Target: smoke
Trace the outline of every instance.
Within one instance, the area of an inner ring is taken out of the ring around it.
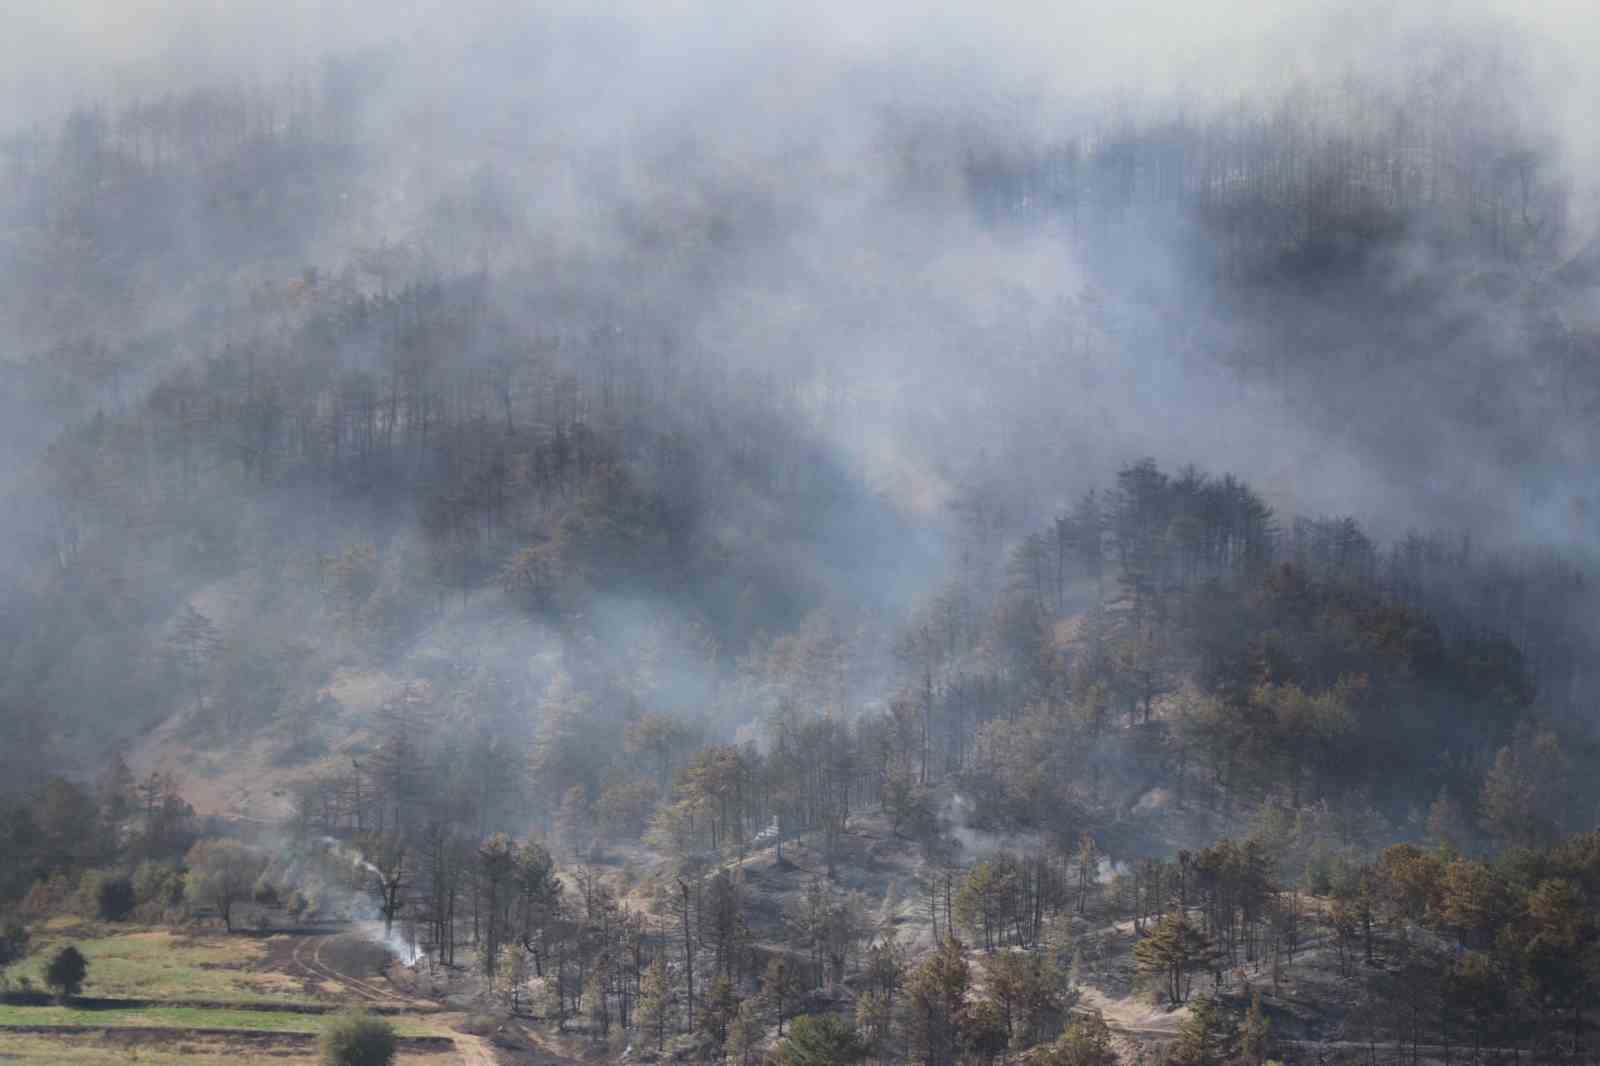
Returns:
[[[952,793],[940,811],[942,826],[947,834],[960,848],[959,856],[963,861],[976,862],[987,860],[1002,852],[1020,853],[1037,852],[1043,850],[1043,838],[1037,833],[996,832],[972,826],[970,820],[976,809],[975,804],[967,797],[959,793]]]
[[[324,855],[344,864],[353,870],[358,870],[382,879],[382,872],[362,855],[330,836],[321,836],[320,841]]]
[[[411,967],[427,957],[410,934],[409,922],[399,921],[386,936],[374,898],[360,886],[372,884],[367,878],[381,878],[381,871],[357,851],[333,837],[324,835],[306,845],[287,838],[279,838],[270,849],[274,859],[268,873],[269,880],[315,901],[316,913],[311,917],[320,919],[335,918],[349,919],[356,934],[386,949],[403,965]]]
[[[337,100],[365,154],[364,171],[306,249],[333,271],[370,246],[395,246],[435,270],[493,269],[511,292],[546,289],[562,273],[588,306],[570,324],[531,314],[539,331],[583,330],[591,313],[628,317],[736,370],[779,371],[818,398],[814,422],[839,463],[909,513],[937,513],[962,480],[1013,474],[1010,495],[1045,512],[1134,456],[1240,472],[1285,508],[1378,517],[1394,532],[1470,519],[1503,536],[1529,529],[1565,543],[1593,533],[1573,526],[1571,499],[1594,496],[1574,441],[1535,472],[1504,459],[1505,434],[1486,439],[1453,411],[1371,403],[1355,434],[1341,409],[1323,421],[1287,385],[1240,372],[1218,353],[1290,343],[1275,320],[1263,331],[1212,301],[1175,242],[1155,231],[1114,234],[1115,249],[1044,226],[1003,232],[972,217],[965,166],[976,156],[1024,152],[1182,119],[1200,123],[1275,108],[1299,92],[1315,108],[1353,82],[1379,102],[1418,71],[1476,54],[1509,92],[1483,101],[1558,157],[1576,187],[1588,188],[1594,139],[1574,118],[1586,109],[1598,20],[1581,5],[1517,5],[1505,0],[1417,5],[1153,1],[1110,8],[1082,3],[811,5],[803,11],[755,12],[733,3],[612,5],[480,3],[214,5],[191,0],[22,4],[8,57],[13,78],[40,91],[8,94],[33,122],[57,99],[68,105],[224,82],[284,86]],[[1114,331],[1077,354],[1061,338],[1090,331],[1091,303]],[[1323,324],[1363,344],[1357,313]],[[906,185],[907,152],[933,176]],[[1016,476],[1024,454],[1054,473]],[[496,221],[475,230],[474,201]]]
[[[363,923],[359,928],[361,934],[374,942],[386,947],[390,952],[403,966],[413,967],[428,957],[415,942],[403,935],[397,930],[392,930],[386,937],[379,923]]]
[[[93,258],[112,280],[57,308],[31,239],[43,231],[24,203],[0,207],[0,277],[26,296],[0,308],[7,366],[53,366],[58,332],[106,336],[150,361],[116,385],[128,398],[232,345],[264,345],[305,322],[301,299],[320,284],[372,294],[426,278],[482,278],[511,335],[612,362],[610,370],[726,383],[717,410],[805,444],[778,462],[815,478],[801,507],[771,489],[703,508],[752,573],[784,573],[788,600],[889,623],[974,554],[956,515],[980,487],[996,528],[990,555],[1134,458],[1238,473],[1285,513],[1352,513],[1383,535],[1458,526],[1488,544],[1532,543],[1589,551],[1598,530],[1592,432],[1577,394],[1528,357],[1548,319],[1564,319],[1581,355],[1585,295],[1547,307],[1485,293],[1534,287],[1592,234],[1597,143],[1589,124],[1600,24],[1590,4],[1245,2],[851,4],[836,0],[778,12],[734,4],[473,2],[212,4],[199,0],[24,0],[0,46],[0,127],[21,137],[7,159],[32,166],[27,135],[84,106],[115,125],[118,105],[197,88],[262,93],[251,120],[275,130],[302,123],[331,161],[311,179],[287,181],[289,211],[232,232],[205,211],[227,191],[185,186],[166,199],[152,239],[125,220],[106,222],[121,251]],[[1289,115],[1329,145],[1380,125],[1402,99],[1463,111],[1441,129],[1512,134],[1570,196],[1572,215],[1549,257],[1515,270],[1458,263],[1411,232],[1339,288],[1218,284],[1219,236],[1177,209],[1134,210],[1102,198],[1052,207],[1048,188],[1011,189],[1008,169],[1066,157],[1113,167],[1117,148],[1172,126],[1262,132]],[[614,589],[588,603],[582,639],[533,622],[506,623],[500,600],[460,608],[414,643],[411,665],[472,658],[511,680],[494,705],[513,710],[583,654],[605,671],[649,675],[632,695],[685,714],[712,703],[724,667],[698,650],[695,612],[669,597]],[[19,388],[7,466],[19,471],[67,424],[113,402],[109,385],[48,415]],[[670,409],[657,415],[660,431],[695,437],[712,472],[750,460],[720,447],[731,432]],[[15,505],[1,521],[7,545],[55,538],[53,509]],[[334,508],[296,498],[280,505],[323,551]],[[377,353],[354,343],[332,355],[343,369],[381,370]],[[780,629],[792,619],[736,615],[740,636]],[[418,567],[397,548],[384,579],[400,586]],[[359,529],[394,545],[392,513]],[[471,366],[490,364],[493,339],[459,353]],[[989,846],[958,810],[952,818],[975,852]],[[882,686],[875,676],[848,688],[853,701]]]

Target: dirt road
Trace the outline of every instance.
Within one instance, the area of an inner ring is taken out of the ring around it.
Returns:
[[[290,966],[299,973],[320,984],[331,985],[360,1004],[378,1008],[402,1009],[409,1013],[440,1014],[448,1010],[437,1002],[406,995],[371,974],[377,958],[387,954],[387,950],[353,929],[324,934],[313,933],[298,937],[289,955]],[[461,1062],[467,1066],[499,1066],[497,1055],[486,1040],[449,1025],[451,1038]]]

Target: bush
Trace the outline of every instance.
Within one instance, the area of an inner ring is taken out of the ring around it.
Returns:
[[[47,985],[62,1001],[80,992],[88,970],[88,962],[74,945],[65,945],[53,956],[46,970],[45,979]]]
[[[776,1060],[783,1066],[844,1066],[862,1059],[865,1051],[850,1023],[844,1019],[834,1015],[804,1015],[793,1019],[788,1037],[776,1048]]]
[[[285,909],[295,920],[316,921],[321,913],[322,903],[318,888],[312,887],[307,889],[297,888],[290,891],[283,903]]]
[[[137,901],[141,905],[151,905],[158,909],[162,909],[179,904],[183,901],[184,885],[182,873],[177,867],[169,864],[147,861],[140,864],[133,876],[133,884]]]
[[[99,889],[105,878],[101,871],[89,870],[79,874],[70,902],[71,911],[83,917],[92,919],[98,915]]]
[[[320,1060],[323,1066],[389,1066],[395,1055],[395,1037],[393,1027],[387,1022],[358,1010],[334,1016],[324,1025],[319,1042]]]
[[[265,873],[256,882],[253,889],[253,898],[255,903],[262,906],[273,907],[279,904],[279,895],[277,887],[267,879]]]
[[[104,877],[99,880],[97,892],[97,914],[100,919],[109,922],[122,922],[127,920],[132,913],[136,903],[136,897],[133,881],[124,875],[113,877]]]
[[[66,910],[75,888],[64,874],[58,873],[45,880],[35,881],[19,905],[19,910],[26,916],[37,918],[48,918],[59,914]]]
[[[0,977],[7,967],[22,960],[27,956],[30,936],[27,927],[19,920],[13,917],[9,917],[0,922]]]

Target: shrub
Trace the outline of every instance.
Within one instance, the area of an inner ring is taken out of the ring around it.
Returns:
[[[137,901],[142,905],[152,905],[160,910],[183,902],[184,883],[181,871],[175,865],[146,861],[139,865],[133,876],[133,884]]]
[[[324,1025],[319,1042],[321,1063],[325,1066],[389,1066],[395,1055],[395,1037],[393,1028],[388,1022],[359,1011],[353,1011],[334,1016]]]
[[[90,870],[79,874],[70,904],[72,911],[86,918],[93,918],[98,915],[100,885],[107,879],[100,871]]]
[[[46,970],[45,979],[47,985],[56,995],[58,999],[64,1000],[78,994],[89,970],[87,960],[74,945],[65,945],[53,956]]]
[[[321,913],[322,903],[319,887],[291,889],[283,901],[283,905],[288,914],[297,920],[316,921]]]
[[[776,1060],[783,1066],[840,1066],[857,1061],[864,1056],[864,1050],[851,1024],[844,1019],[833,1015],[804,1015],[794,1019],[788,1036],[776,1050]]]
[[[66,910],[74,890],[72,882],[63,874],[57,872],[47,880],[35,881],[19,905],[19,909],[26,917],[47,918],[61,913]]]
[[[136,896],[133,882],[127,877],[121,876],[99,878],[97,893],[97,914],[100,919],[109,922],[123,922],[129,918],[136,904]]]
[[[0,922],[0,977],[6,968],[27,957],[29,942],[29,931],[21,921],[13,917],[9,917]]]

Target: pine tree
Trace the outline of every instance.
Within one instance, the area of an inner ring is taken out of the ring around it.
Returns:
[[[1265,1017],[1262,1007],[1260,994],[1257,990],[1252,995],[1251,1003],[1241,1035],[1241,1052],[1244,1062],[1250,1066],[1262,1066],[1267,1054],[1270,1029],[1270,1021]]]
[[[1017,951],[1005,951],[992,956],[985,964],[990,999],[996,1007],[1003,1022],[1008,1043],[1014,1050],[1023,1050],[1037,1042],[1039,1033],[1049,1018],[1060,1010],[1059,976],[1053,964],[1042,955]]]
[[[1112,1035],[1102,1016],[1097,1012],[1067,1027],[1054,1043],[1031,1053],[1027,1060],[1033,1066],[1116,1066],[1119,1060],[1111,1043]]]
[[[1043,949],[1052,962],[1059,967],[1070,962],[1076,953],[1076,948],[1071,917],[1063,913],[1048,917],[1044,920],[1041,940]]]
[[[907,987],[909,1040],[913,1057],[926,1066],[949,1066],[959,1060],[962,1044],[961,1021],[966,1013],[970,976],[962,943],[951,936],[913,972]]]
[[[756,1004],[748,999],[739,1004],[737,1012],[728,1027],[725,1049],[726,1057],[736,1066],[752,1066],[756,1059],[756,1053],[763,1031]]]
[[[776,1058],[779,1066],[848,1066],[862,1057],[865,1051],[847,1019],[834,1015],[805,1015],[796,1019],[789,1036],[778,1048]]]
[[[869,990],[862,993],[856,1001],[856,1022],[866,1054],[881,1062],[885,1056],[885,1049],[893,1019],[892,1000],[887,993]]]
[[[1211,944],[1207,937],[1190,923],[1186,915],[1175,910],[1164,917],[1133,949],[1139,972],[1160,980],[1164,986],[1163,990],[1171,1004],[1177,1005],[1187,997],[1188,972],[1211,956]]]
[[[864,969],[867,982],[886,998],[888,1005],[892,1008],[895,997],[903,983],[905,966],[904,953],[899,943],[897,930],[892,926],[888,926],[880,939],[867,948]]]
[[[784,1033],[784,1025],[787,1018],[787,1008],[794,992],[794,982],[785,959],[783,955],[775,955],[769,962],[762,988],[762,998],[765,1004],[774,1010],[777,1021],[778,1034],[780,1038]]]
[[[121,753],[116,751],[97,781],[97,799],[102,817],[109,826],[119,823],[131,812],[135,785],[133,775]]]
[[[1081,834],[1077,856],[1078,876],[1077,913],[1081,916],[1085,915],[1088,897],[1091,887],[1096,883],[1100,856],[1095,840],[1088,832]]]
[[[1180,1025],[1178,1036],[1172,1048],[1169,1060],[1175,1066],[1220,1066],[1232,1056],[1234,1033],[1226,1015],[1218,1006],[1214,998],[1208,995],[1197,996],[1191,1007],[1191,1013]]]
[[[663,1048],[667,1022],[671,1008],[672,993],[669,975],[664,957],[658,954],[645,973],[641,985],[637,1011],[638,1025],[642,1033],[654,1039],[658,1052]]]
[[[738,1015],[739,1003],[729,978],[724,974],[715,978],[704,1000],[700,1020],[700,1030],[720,1048],[727,1042],[729,1028]]]
[[[1473,1061],[1478,1061],[1484,1040],[1493,1024],[1504,1017],[1509,998],[1509,989],[1492,962],[1486,955],[1468,952],[1449,967],[1445,975],[1444,994],[1450,1007],[1466,1018],[1473,1037]]]
[[[186,603],[173,627],[169,645],[180,668],[187,677],[194,697],[194,705],[198,710],[203,704],[205,675],[209,665],[223,649],[223,639],[220,631],[207,615],[190,603]]]
[[[587,977],[582,992],[583,1004],[587,1011],[597,1040],[607,1034],[611,1024],[610,997],[611,971],[608,957],[602,954],[594,963]]]
[[[556,834],[573,858],[581,858],[586,848],[589,821],[587,792],[582,784],[574,784],[564,792],[556,817]]]

